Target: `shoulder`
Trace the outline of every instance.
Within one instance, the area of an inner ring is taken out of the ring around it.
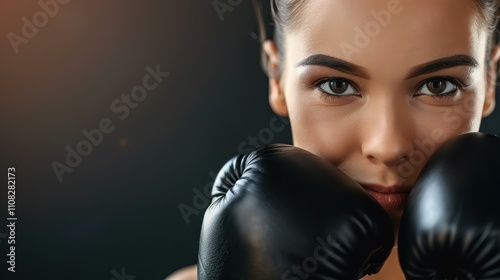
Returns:
[[[185,267],[181,269],[180,269],[168,276],[165,280],[197,280],[197,268],[196,264],[191,266]]]

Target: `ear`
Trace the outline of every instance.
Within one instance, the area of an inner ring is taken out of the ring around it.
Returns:
[[[266,40],[263,44],[263,48],[266,54],[269,58],[267,68],[269,75],[269,102],[272,109],[275,113],[281,116],[287,116],[288,114],[284,93],[280,85],[281,77],[281,73],[277,73],[280,68],[280,56],[279,51],[274,41],[270,40]]]
[[[482,116],[483,118],[489,116],[494,110],[496,104],[495,99],[495,92],[496,86],[497,74],[498,65],[500,57],[500,45],[495,45],[492,50],[491,55],[489,62],[489,69],[487,75],[487,86],[485,99]]]

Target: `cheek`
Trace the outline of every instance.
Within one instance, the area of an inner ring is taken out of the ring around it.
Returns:
[[[468,97],[459,101],[452,106],[421,109],[415,109],[413,113],[414,123],[415,139],[413,139],[413,151],[410,157],[409,170],[415,170],[411,174],[406,176],[409,181],[414,181],[429,158],[433,154],[437,148],[441,147],[445,142],[465,133],[476,132],[479,130],[482,109],[483,99],[474,94],[470,94]],[[422,156],[426,159],[423,161],[418,160],[419,164],[412,163]]]
[[[473,93],[469,93],[462,99],[452,106],[442,109],[438,113],[430,114],[425,118],[426,120],[422,125],[431,126],[433,130],[438,130],[443,131],[445,139],[450,139],[464,133],[475,132],[479,130],[484,99],[481,95]]]
[[[294,99],[287,102],[292,129],[292,133],[294,145],[305,149],[335,164],[340,164],[360,146],[356,141],[357,133],[355,126],[359,124],[359,120],[353,112],[353,109],[348,106],[329,106],[317,101],[317,99],[306,96],[302,93],[293,93]],[[296,98],[302,95],[302,98]]]
[[[482,68],[472,73],[468,82],[469,86],[461,90],[459,95],[452,101],[443,101],[442,103],[435,101],[428,101],[431,99],[421,99],[412,104],[413,114],[415,117],[416,130],[419,139],[424,139],[433,140],[437,147],[444,142],[465,133],[479,131],[484,103],[486,86],[483,74],[484,72]]]
[[[288,98],[287,102],[291,124],[294,145],[310,151],[336,164],[340,164],[360,153],[363,140],[363,129],[371,127],[371,123],[375,118],[362,118],[354,106],[329,106],[316,101],[318,99],[306,97],[295,92],[292,98]],[[417,141],[432,141],[438,148],[443,142],[465,133],[478,131],[479,129],[484,98],[479,94],[470,91],[452,105],[443,107],[417,104],[409,107],[406,111],[409,115],[405,116],[413,123],[401,128],[400,132],[407,137],[415,137],[408,140],[415,144],[414,150],[418,150]]]

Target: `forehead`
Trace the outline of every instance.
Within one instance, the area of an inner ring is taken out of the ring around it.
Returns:
[[[487,30],[482,24],[482,20],[473,0],[328,0],[308,0],[304,5],[299,16],[300,23],[293,30],[286,32],[285,39],[287,54],[293,59],[302,59],[308,55],[321,53],[337,57],[371,69],[367,64],[401,66],[415,65],[454,54],[466,54],[474,56],[478,61],[483,61],[486,46]]]

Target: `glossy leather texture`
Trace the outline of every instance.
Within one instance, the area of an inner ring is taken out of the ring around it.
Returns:
[[[226,163],[219,173],[213,187],[211,204],[205,213],[201,232],[198,262],[198,276],[200,280],[243,279],[252,280],[283,279],[358,279],[364,275],[378,272],[390,253],[394,243],[393,227],[389,218],[381,206],[358,184],[330,163],[305,150],[286,144],[271,144],[247,154],[237,156]]]
[[[422,171],[411,194],[403,216],[398,239],[399,258],[407,279],[500,279],[500,138],[485,133],[468,133],[444,144],[429,160]]]

